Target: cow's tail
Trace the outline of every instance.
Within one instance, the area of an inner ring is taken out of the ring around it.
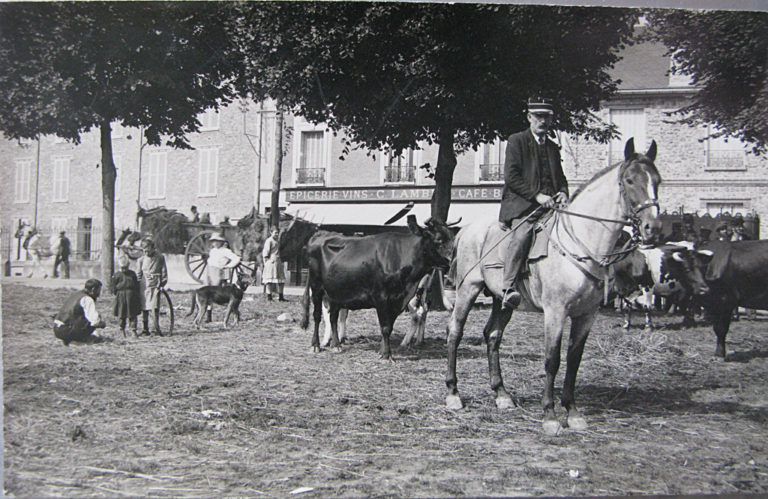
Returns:
[[[309,318],[310,296],[310,282],[308,277],[305,289],[302,300],[302,316],[300,326],[303,329],[307,329],[309,324]]]
[[[192,315],[195,311],[197,307],[197,300],[196,291],[191,294],[192,299],[191,301],[190,310],[186,317],[188,317]]]

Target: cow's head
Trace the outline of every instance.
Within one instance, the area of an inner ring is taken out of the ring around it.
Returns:
[[[697,295],[703,295],[709,292],[710,289],[704,278],[704,272],[713,252],[706,250],[693,250],[683,247],[676,248],[668,248],[664,250],[663,263],[664,268],[672,277],[678,281],[691,293]]]
[[[634,142],[631,137],[626,143],[624,152],[625,158],[619,170],[621,191],[626,213],[632,220],[644,244],[652,244],[656,242],[661,232],[662,225],[659,217],[658,192],[658,187],[661,182],[661,177],[654,163],[657,152],[657,147],[654,140],[645,154],[635,152]]]
[[[427,265],[447,269],[450,263],[453,250],[454,238],[454,234],[450,227],[452,225],[456,225],[459,221],[449,224],[434,218],[427,219],[424,227],[419,226],[414,215],[408,215],[408,227],[413,234],[422,238],[425,250],[424,254]]]

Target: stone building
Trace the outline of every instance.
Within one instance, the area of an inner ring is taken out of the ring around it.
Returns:
[[[653,139],[658,143],[657,165],[663,178],[660,194],[661,210],[714,215],[723,212],[750,214],[768,214],[768,161],[748,153],[749,148],[735,140],[704,140],[709,130],[692,128],[673,123],[668,113],[683,106],[695,92],[685,79],[667,75],[671,65],[662,46],[647,43],[627,48],[613,72],[622,82],[617,97],[601,106],[599,117],[616,124],[622,136],[606,145],[558,134],[565,171],[573,190],[596,172],[621,158],[626,138],[634,137],[637,150],[645,151]],[[269,209],[277,149],[274,103],[239,102],[200,116],[201,132],[188,136],[192,150],[178,150],[144,144],[140,130],[113,126],[113,146],[118,175],[116,190],[116,229],[135,228],[137,203],[146,208],[165,206],[189,215],[192,204],[218,224],[225,216],[234,222],[255,207],[263,214]],[[313,125],[296,116],[285,116],[280,208],[346,232],[368,232],[381,229],[384,222],[410,202],[420,222],[429,216],[429,204],[434,184],[421,164],[435,164],[438,146],[428,145],[394,156],[382,151],[354,150],[344,155],[344,142],[322,125]],[[2,193],[0,197],[2,220],[2,257],[7,267],[26,257],[13,235],[20,221],[36,224],[44,235],[67,229],[75,251],[74,260],[91,260],[99,258],[101,217],[100,154],[98,133],[90,132],[76,146],[51,136],[21,143],[0,139]],[[502,183],[504,140],[458,156],[449,220],[461,217],[465,221],[497,215]],[[405,217],[393,225],[404,226]]]

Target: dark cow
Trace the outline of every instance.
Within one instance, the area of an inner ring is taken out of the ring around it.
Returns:
[[[436,219],[428,219],[423,228],[418,225],[413,215],[408,216],[409,233],[384,233],[361,237],[348,237],[320,231],[311,238],[307,246],[309,276],[304,295],[304,312],[301,324],[303,328],[308,328],[310,288],[313,305],[314,330],[312,342],[313,351],[319,352],[319,326],[322,316],[322,303],[324,295],[328,297],[332,333],[331,348],[339,348],[337,324],[340,309],[376,308],[382,335],[381,358],[392,360],[389,340],[394,322],[414,295],[421,279],[435,267],[447,268],[452,254],[454,236],[448,225]]]
[[[712,321],[717,340],[715,356],[724,359],[726,355],[726,337],[734,311],[738,306],[755,309],[768,310],[768,240],[748,241],[708,241],[698,246],[693,258],[680,258],[676,261],[685,267],[670,265],[670,271],[675,277],[691,286],[696,300],[704,307]]]

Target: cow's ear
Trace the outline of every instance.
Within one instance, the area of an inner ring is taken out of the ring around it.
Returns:
[[[706,269],[705,280],[710,281],[716,281],[722,278],[730,261],[731,248],[729,246],[719,251],[715,252]]]
[[[416,216],[414,215],[408,215],[407,219],[407,223],[410,230],[413,234],[417,235],[421,235],[422,233],[422,229],[418,224],[416,220]]]

